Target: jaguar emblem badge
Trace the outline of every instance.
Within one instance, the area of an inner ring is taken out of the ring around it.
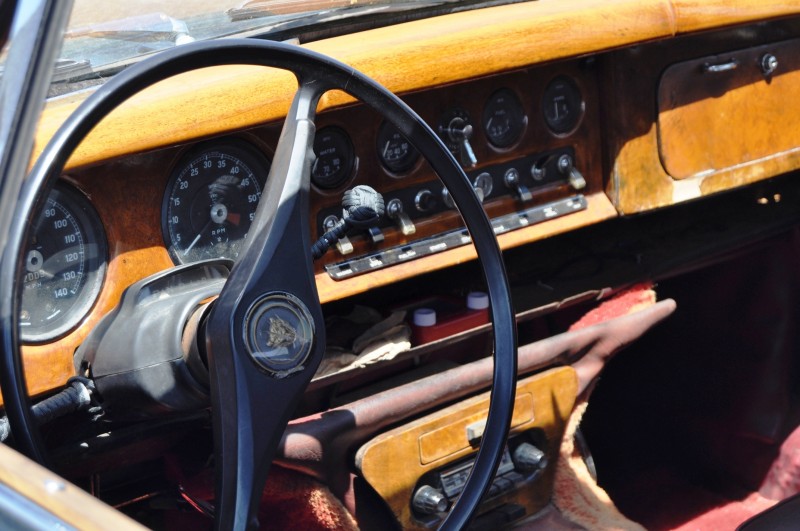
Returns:
[[[295,329],[290,326],[287,322],[279,317],[271,316],[269,319],[269,333],[268,346],[275,348],[283,347],[287,347],[293,343],[297,337],[297,333]]]
[[[311,352],[314,336],[314,321],[305,305],[295,296],[282,292],[272,292],[255,301],[248,312],[243,331],[246,347],[252,359],[264,371],[278,378],[283,378],[303,370],[305,362]]]

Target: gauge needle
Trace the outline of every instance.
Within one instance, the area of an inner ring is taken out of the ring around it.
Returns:
[[[199,241],[201,237],[209,227],[213,221],[209,220],[206,224],[198,233],[191,243],[183,252],[183,256],[187,256],[188,254]]]
[[[391,144],[391,141],[387,141],[384,148],[383,155],[383,156],[385,160],[388,156],[389,149]]]
[[[188,247],[184,250],[183,255],[184,257],[188,254],[201,238],[202,232],[197,234],[197,235]]]

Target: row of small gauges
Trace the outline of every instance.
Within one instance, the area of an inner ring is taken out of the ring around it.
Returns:
[[[329,190],[341,188],[353,173],[356,159],[353,144],[346,131],[336,126],[322,128],[316,135],[314,148],[317,158],[312,169],[312,182],[320,189]],[[524,132],[528,119],[520,99],[512,89],[502,88],[493,93],[485,103],[482,114],[481,125],[487,142],[496,149],[507,149],[518,143]],[[562,136],[571,133],[578,125],[584,109],[584,101],[577,85],[570,77],[560,76],[551,81],[545,89],[542,99],[542,118],[548,129],[553,135]],[[376,144],[378,158],[386,171],[392,176],[403,176],[415,167],[419,158],[419,153],[396,128],[384,122],[377,133]],[[475,127],[469,114],[464,108],[452,107],[442,114],[436,127],[438,133],[447,146],[466,168],[475,166],[476,160],[470,143]]]

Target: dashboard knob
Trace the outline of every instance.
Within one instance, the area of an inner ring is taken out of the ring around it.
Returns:
[[[530,443],[524,442],[515,449],[512,455],[512,459],[516,467],[520,470],[524,472],[530,473],[539,471],[543,469],[547,466],[548,462],[547,458],[543,451]]]
[[[455,203],[447,188],[443,188],[442,191],[442,200],[446,207],[447,207],[451,209],[455,208]]]
[[[437,198],[430,190],[426,189],[422,189],[416,194],[415,199],[415,206],[418,211],[423,213],[428,212],[436,208],[437,204]]]
[[[412,505],[414,509],[423,514],[429,515],[444,512],[448,509],[449,502],[439,489],[426,485],[422,485],[414,494],[412,500]]]
[[[763,75],[768,77],[773,75],[778,67],[779,63],[777,57],[772,54],[768,53],[761,57],[760,64]]]

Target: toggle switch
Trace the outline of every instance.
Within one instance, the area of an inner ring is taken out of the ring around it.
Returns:
[[[586,186],[586,181],[582,174],[575,167],[573,158],[568,154],[563,154],[558,158],[557,165],[558,171],[563,175],[567,177],[568,182],[573,189],[578,190],[583,190]]]
[[[400,199],[395,198],[389,201],[386,207],[387,216],[394,221],[403,235],[413,235],[416,231],[416,227],[408,215],[404,210],[403,204]]]
[[[507,187],[511,189],[516,197],[521,201],[530,201],[532,198],[532,194],[528,188],[522,184],[520,175],[517,169],[513,168],[509,168],[504,175],[504,181]]]
[[[351,254],[354,250],[353,244],[346,235],[339,238],[335,246],[339,253],[343,255]],[[330,215],[323,220],[323,227],[325,231],[328,231],[335,227],[339,220],[338,216]]]

